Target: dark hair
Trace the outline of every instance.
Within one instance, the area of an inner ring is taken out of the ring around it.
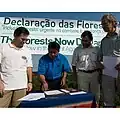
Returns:
[[[28,35],[30,34],[28,30],[24,27],[18,27],[14,32],[14,36],[17,37],[15,36],[20,36],[21,34]]]
[[[58,53],[60,49],[60,45],[56,42],[50,42],[48,46],[48,50],[53,49],[59,50],[58,51]]]
[[[91,32],[89,31],[84,31],[81,35],[81,37],[86,37],[86,36],[92,41],[93,40],[93,36]]]

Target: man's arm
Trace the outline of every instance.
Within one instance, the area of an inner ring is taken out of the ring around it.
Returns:
[[[71,68],[68,61],[66,57],[64,55],[63,62],[63,72],[62,70],[63,74],[61,82],[61,86],[65,86],[66,84],[67,73],[71,71]]]
[[[65,87],[66,84],[67,72],[64,71],[63,74],[61,82],[61,86],[64,87]]]
[[[67,72],[64,71],[63,73],[63,77],[61,77],[66,79],[67,75]]]
[[[101,42],[100,49],[98,46],[97,52],[98,50],[97,55],[97,57],[96,66],[98,70],[99,75],[98,80],[100,84],[101,87],[102,83],[102,76],[103,72],[102,74],[104,68],[103,61],[103,57],[102,44],[102,40]]]
[[[4,93],[4,87],[5,89],[4,84],[3,82],[4,82],[2,78],[1,73],[0,74],[0,97],[2,97]]]
[[[102,46],[102,41],[100,47],[101,48],[96,48],[97,52],[98,50],[97,55],[97,59],[96,63],[97,65],[97,69],[101,69],[100,70],[104,69],[103,61],[103,57]]]
[[[43,89],[46,90],[48,90],[48,85],[46,81],[45,75],[46,71],[44,58],[43,56],[42,58],[40,58],[38,66],[38,74],[41,81],[43,85]]]
[[[1,63],[3,55],[2,45],[0,45],[0,97],[2,97],[4,92],[4,86],[3,82],[4,82],[2,77],[1,68]]]
[[[77,76],[76,67],[78,60],[77,48],[76,48],[73,53],[72,62],[72,71],[73,69],[72,75],[75,82],[75,85],[77,89]]]
[[[27,67],[28,80],[28,83],[32,83],[32,67]]]
[[[32,66],[33,68],[32,61],[32,56],[30,52],[31,51],[28,51],[27,62],[27,69],[28,81],[28,85],[27,90],[28,92],[32,90]]]
[[[38,72],[37,72],[39,76],[42,83],[46,83],[46,82],[45,78],[46,80],[45,75],[46,71],[45,64],[44,57],[41,57],[39,61],[38,68]]]
[[[45,76],[41,74],[40,76],[39,74],[40,79],[43,84],[46,83]]]
[[[48,90],[48,84],[45,79],[45,76],[43,75],[39,75],[41,81],[43,86],[42,85],[43,88],[41,89],[45,90],[43,91]]]
[[[120,46],[120,37],[117,37],[116,47],[117,53],[117,55],[115,52],[113,53],[117,56],[116,57],[120,58],[120,54],[119,50]],[[116,64],[115,69],[119,71],[120,73],[120,60],[117,65]]]
[[[98,50],[97,60],[102,63],[103,61],[103,50],[102,49],[103,45],[101,44],[103,44],[101,40],[100,48]]]

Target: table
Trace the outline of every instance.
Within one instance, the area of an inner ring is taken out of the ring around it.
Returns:
[[[95,96],[91,93],[87,93],[87,94],[71,95],[59,96],[53,97],[43,98],[38,100],[32,101],[22,101],[19,106],[21,108],[57,108],[55,107],[60,108],[82,108],[80,107],[84,108],[82,107],[89,108],[94,108],[96,107],[96,103]]]

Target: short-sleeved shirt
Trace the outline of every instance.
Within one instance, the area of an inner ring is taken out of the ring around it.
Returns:
[[[46,55],[45,55],[40,58],[38,68],[38,74],[40,75],[44,75],[46,79],[53,80],[57,79],[58,78],[62,77],[62,73],[65,72],[70,72],[71,69],[67,59],[65,56],[59,53],[55,58],[55,59],[52,60],[47,53]]]
[[[98,48],[96,47],[92,47],[92,46],[88,48],[85,48],[77,47],[74,51],[72,59],[72,66],[76,66],[76,70],[86,70],[84,71],[92,70],[96,69],[97,66],[96,65],[98,52]]]
[[[0,58],[1,70],[2,78],[4,82],[5,88],[5,90],[13,90],[27,88],[27,67],[32,67],[32,58],[29,50],[25,47],[19,49],[18,47],[18,49],[14,47],[11,43],[7,43],[9,44],[1,44],[0,47]]]
[[[99,61],[103,61],[103,56],[114,56],[112,57],[116,56],[120,56],[120,38],[116,32],[114,33],[110,36],[107,35],[102,39],[99,51]]]

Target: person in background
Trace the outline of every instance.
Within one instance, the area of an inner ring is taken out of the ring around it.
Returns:
[[[59,89],[67,84],[66,83],[67,72],[70,72],[71,69],[69,64],[68,61],[65,56],[59,53],[60,49],[60,45],[56,42],[50,42],[48,46],[48,52],[47,54],[42,56],[39,61],[38,70],[38,74],[42,83],[44,90],[54,90]]]
[[[22,27],[18,27],[14,32],[14,38],[12,42],[11,43],[3,44],[0,45],[0,65],[1,69],[0,82],[0,91],[1,95],[0,100],[0,107],[16,107],[21,103],[17,101],[26,95],[26,90],[29,91],[33,90],[32,89],[32,59],[31,55],[29,51],[24,45],[27,41],[28,35],[29,37],[29,32],[26,28]],[[28,79],[27,77],[28,75]]]
[[[100,65],[97,59],[98,53],[98,49],[97,47],[93,47],[92,45],[93,37],[91,32],[89,31],[85,31],[81,34],[81,38],[82,48],[78,46],[74,51],[72,59],[72,61],[73,75],[76,82],[76,85],[77,89],[82,90],[87,92],[91,92],[95,95],[97,103],[99,104],[100,91],[99,80],[99,71],[100,67],[99,67]]]
[[[103,29],[107,34],[101,41],[99,56],[99,60],[102,64],[103,62],[103,57],[106,56],[119,57],[120,55],[120,54],[116,54],[115,55],[115,51],[117,51],[117,53],[119,53],[120,47],[120,39],[116,31],[117,25],[117,21],[115,17],[111,14],[106,14],[102,16],[101,21],[102,27]],[[102,83],[103,97],[104,107],[115,107],[115,102],[117,83],[116,85],[117,81],[118,80],[113,77],[106,75],[102,75]],[[117,64],[115,67],[116,70],[120,71],[120,64]],[[103,67],[104,69],[104,66]]]

